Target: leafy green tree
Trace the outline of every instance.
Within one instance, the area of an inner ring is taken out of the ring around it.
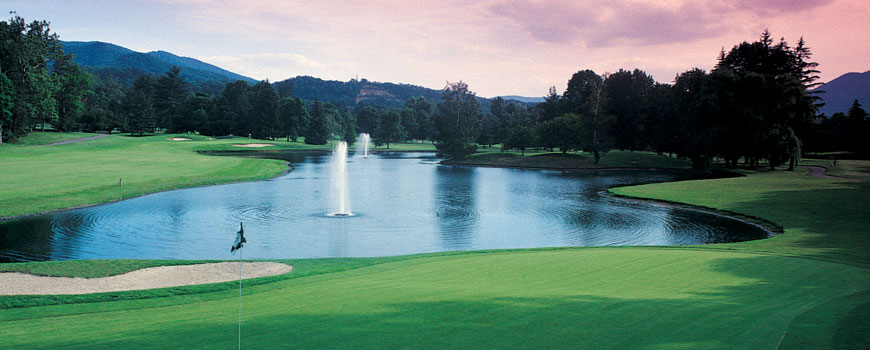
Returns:
[[[406,128],[405,130],[410,138],[422,141],[425,140],[431,140],[434,131],[434,127],[432,119],[432,115],[433,107],[432,103],[422,96],[409,98],[406,102],[405,108],[414,112],[414,118],[416,122],[413,129]]]
[[[309,126],[304,135],[306,144],[319,145],[327,144],[329,133],[327,117],[322,104],[319,100],[315,100],[311,109]]]
[[[503,144],[503,149],[517,149],[521,151],[521,155],[524,155],[525,150],[535,146],[537,142],[534,128],[527,125],[515,125],[510,131],[508,137]]]
[[[385,144],[389,149],[391,143],[394,143],[404,139],[405,132],[402,126],[402,115],[399,110],[391,109],[380,116],[373,138],[373,142],[377,145]]]
[[[34,21],[28,24],[21,16],[15,16],[9,20],[0,22],[0,70],[11,82],[14,90],[12,116],[8,126],[7,140],[14,140],[30,131],[36,123],[41,123],[44,129],[46,124],[53,122],[56,115],[56,81],[49,66],[63,55],[62,46],[56,34],[50,32],[48,21]]]
[[[45,131],[47,125],[55,123],[57,116],[57,103],[56,96],[57,86],[55,80],[48,74],[44,71],[35,71],[26,74],[28,83],[26,93],[26,105],[30,115],[30,119],[33,123],[38,122],[43,132]]]
[[[647,120],[650,99],[655,83],[652,77],[642,71],[637,69],[630,71],[620,69],[620,70],[608,76],[604,82],[605,112],[615,118],[615,123],[611,132],[614,136],[615,146],[622,149],[637,150],[645,149],[648,144]]]
[[[870,154],[870,133],[868,133],[867,122],[868,114],[855,99],[846,116],[847,129],[846,133],[847,143],[847,150],[855,154],[862,155]]]
[[[711,159],[716,153],[716,140],[718,136],[712,117],[710,95],[708,91],[709,77],[705,71],[697,68],[677,75],[673,89],[674,95],[675,111],[681,127],[677,137],[677,144],[682,145],[678,153],[680,156],[690,158],[693,164],[693,169],[697,171],[709,171]]]
[[[113,78],[105,80],[95,80],[92,89],[87,90],[83,96],[84,112],[80,118],[80,122],[83,130],[90,132],[94,132],[102,130],[110,133],[116,128],[123,130],[127,128],[126,123],[126,117],[124,111],[122,110],[125,92],[123,88],[117,80]]]
[[[488,147],[499,142],[498,139],[498,134],[501,128],[501,122],[499,118],[489,112],[488,114],[484,115],[481,121],[481,130],[477,138],[476,142],[481,145]]]
[[[584,132],[581,128],[581,117],[572,113],[566,113],[559,117],[547,121],[541,124],[536,128],[537,138],[541,146],[549,148],[558,147],[561,152],[565,154],[570,151],[580,148],[580,135]]]
[[[343,119],[342,128],[343,132],[342,134],[342,138],[347,144],[349,146],[353,145],[357,139],[357,134],[355,125],[356,123],[353,116],[348,110],[343,113]]]
[[[4,73],[0,72],[0,145],[2,145],[4,136],[3,127],[11,124],[13,119],[14,95],[14,88],[12,82],[8,79]]]
[[[403,133],[402,133],[404,141],[409,138],[413,138],[412,133],[420,128],[420,123],[417,118],[421,116],[412,109],[408,108],[404,108],[400,110],[401,118],[401,122]]]
[[[436,149],[439,155],[453,159],[460,159],[476,151],[475,141],[479,132],[482,115],[479,108],[479,104],[474,93],[468,90],[468,85],[461,81],[457,83],[450,83],[444,88],[442,96],[442,103],[438,105],[438,109],[434,117]]]
[[[360,107],[358,105],[356,116],[358,128],[359,132],[373,134],[377,126],[377,122],[380,116],[381,112],[376,107],[368,105],[361,104]]]
[[[85,111],[84,96],[91,88],[94,77],[79,66],[70,60],[61,61],[55,62],[55,71],[60,74],[59,79],[58,90],[56,95],[58,112],[57,110],[58,121],[56,126],[59,131],[70,131],[78,129],[76,125],[79,119]]]
[[[301,137],[303,133],[307,128],[309,116],[304,104],[299,98],[292,98],[286,97],[281,99],[278,112],[280,128],[289,143],[291,140],[295,142],[300,135]]]
[[[193,95],[189,95],[188,98],[181,107],[181,111],[174,119],[174,127],[176,132],[194,132],[202,129],[206,122],[209,111],[213,110],[213,101],[211,97],[204,93],[198,93]]]

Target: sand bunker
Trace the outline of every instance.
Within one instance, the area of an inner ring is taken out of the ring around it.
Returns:
[[[173,137],[175,138],[171,138],[168,140],[175,141],[186,141],[191,140],[193,139],[182,137]]]
[[[0,295],[28,295],[81,294],[122,291],[171,287],[198,284],[214,283],[238,280],[239,276],[239,264],[235,262],[153,267],[142,269],[119,275],[100,278],[80,278],[40,276],[17,272],[5,273],[0,273]],[[292,271],[292,266],[280,263],[268,262],[244,262],[242,266],[242,274],[245,279],[283,274]]]
[[[233,144],[233,146],[238,147],[253,147],[257,148],[264,147],[275,146],[274,144],[258,143],[251,143],[247,144]]]

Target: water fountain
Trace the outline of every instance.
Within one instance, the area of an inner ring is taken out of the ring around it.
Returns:
[[[347,160],[347,142],[341,141],[336,145],[332,159],[332,174],[333,210],[328,216],[343,217],[352,216],[349,204],[346,168]]]
[[[359,142],[357,148],[357,152],[362,154],[364,158],[368,158],[368,149],[370,142],[370,135],[367,133],[361,133],[359,136]]]

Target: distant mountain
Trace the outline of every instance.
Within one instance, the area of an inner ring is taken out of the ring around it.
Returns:
[[[210,91],[222,87],[227,81],[244,80],[252,83],[256,80],[223,69],[218,67],[192,58],[182,57],[163,51],[154,51],[146,53],[141,53],[113,44],[95,41],[93,42],[62,42],[64,51],[75,53],[75,61],[93,72],[97,75],[104,78],[111,76],[128,85],[141,74],[146,73],[159,76],[165,73],[173,66],[178,66],[181,70],[181,76],[197,90],[205,90]]]
[[[533,104],[541,103],[545,101],[544,97],[528,97],[512,95],[508,95],[504,96],[500,96],[505,100],[512,100],[520,102],[528,103]]]
[[[866,110],[870,104],[870,71],[862,73],[847,73],[815,89],[814,91],[824,91],[824,93],[818,94],[825,102],[825,106],[820,108],[820,113],[830,116],[838,112],[846,113],[851,106],[853,101],[857,99]]]

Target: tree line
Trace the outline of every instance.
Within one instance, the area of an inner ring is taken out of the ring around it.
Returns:
[[[176,66],[161,76],[142,74],[128,87],[112,78],[98,79],[74,63],[72,55],[64,53],[57,37],[43,20],[27,23],[17,16],[0,26],[0,140],[8,141],[49,125],[60,131],[112,132],[116,130],[141,135],[158,131],[177,133],[191,132],[212,136],[236,135],[260,139],[296,141],[300,136],[308,144],[324,144],[333,137],[354,143],[359,132],[369,133],[377,146],[410,140],[433,141],[442,157],[462,158],[482,147],[498,146],[523,152],[530,148],[590,152],[596,161],[610,149],[654,151],[691,159],[696,170],[709,171],[711,159],[722,159],[729,168],[741,162],[755,168],[764,160],[771,167],[786,164],[792,169],[806,150],[847,150],[868,156],[867,132],[870,128],[866,113],[856,102],[848,116],[836,115],[831,118],[816,118],[818,98],[807,90],[817,84],[817,64],[811,61],[811,52],[802,38],[793,48],[784,39],[774,42],[766,30],[756,42],[744,42],[720,53],[716,67],[710,73],[696,68],[676,75],[673,85],[658,83],[647,73],[638,69],[599,74],[591,70],[581,70],[571,76],[564,91],[551,87],[543,102],[534,106],[496,98],[487,101],[489,112],[482,112],[480,101],[464,82],[448,83],[438,101],[421,96],[408,98],[402,107],[376,106],[362,102],[352,106],[342,101],[303,100],[294,96],[292,80],[277,83],[234,81],[226,84],[218,94],[193,93]]]
[[[649,75],[638,69],[599,74],[591,70],[582,70],[572,75],[561,95],[553,86],[543,102],[528,110],[506,108],[504,101],[492,99],[489,113],[485,115],[472,113],[472,100],[454,96],[457,92],[472,95],[464,84],[452,85],[445,90],[442,104],[438,106],[439,116],[453,115],[451,120],[462,120],[449,125],[463,125],[459,130],[439,129],[439,150],[449,157],[462,157],[473,152],[476,145],[502,144],[504,148],[524,151],[529,148],[558,149],[563,152],[579,150],[591,153],[597,163],[603,153],[611,149],[651,151],[691,159],[695,170],[709,171],[712,159],[720,159],[729,167],[736,167],[740,162],[753,169],[764,161],[770,168],[786,164],[792,170],[806,151],[848,150],[860,156],[870,155],[867,139],[870,125],[866,112],[856,102],[848,116],[816,116],[820,99],[808,90],[818,84],[817,63],[811,61],[811,51],[802,38],[793,48],[783,38],[776,42],[766,30],[756,42],[744,42],[720,53],[716,67],[710,72],[695,68],[676,75],[673,85],[658,83]],[[466,104],[469,108],[456,108],[456,104]]]

